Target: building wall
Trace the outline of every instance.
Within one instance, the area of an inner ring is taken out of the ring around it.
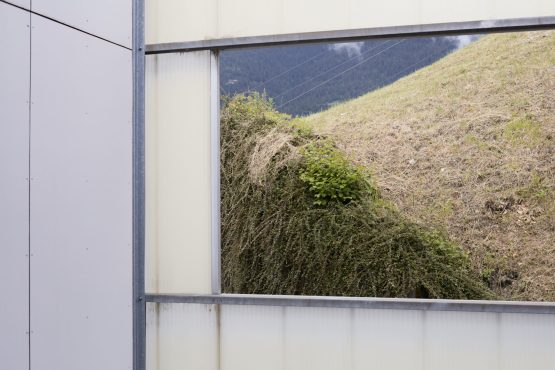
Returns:
[[[132,66],[131,40],[132,0],[69,1],[59,0],[11,0],[0,4],[0,101],[0,236],[0,295],[4,297],[0,303],[0,369],[130,369],[132,365]]]
[[[262,0],[146,0],[146,43],[150,44],[257,36],[291,34],[313,32],[431,24],[549,16],[555,15],[555,2],[551,0],[530,0],[526,1],[512,0],[399,0],[392,1],[374,0]]]
[[[520,369],[551,370],[555,367],[555,315],[510,313],[385,309],[275,306],[191,304],[183,303],[149,303],[147,311],[147,370],[187,369],[242,370],[276,369],[301,370],[373,369],[380,370],[514,370]]]

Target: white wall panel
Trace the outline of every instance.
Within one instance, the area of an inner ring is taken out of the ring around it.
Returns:
[[[7,2],[26,9],[30,9],[30,0],[3,0]]]
[[[541,370],[551,370],[555,369],[555,315],[533,315],[511,314],[500,314],[499,347],[499,369],[506,370],[528,369]]]
[[[29,100],[30,78],[30,13],[7,4],[0,2],[0,88],[0,251],[0,347],[0,367],[13,370],[28,369],[29,343],[28,333],[29,321],[29,211]]]
[[[443,370],[447,369],[458,370],[493,370],[498,369],[498,315],[493,313],[457,312],[426,311],[424,317],[424,369],[429,370]]]
[[[38,369],[128,369],[132,366],[132,125],[132,96],[131,51],[38,16],[32,15],[31,209],[31,368]]]
[[[195,40],[202,39],[217,38],[218,23],[216,15],[218,11],[218,0],[184,1],[151,0],[146,3],[146,18],[145,22],[153,25],[147,34],[147,44],[149,40],[166,39],[170,38],[174,35],[186,35],[187,40]],[[158,23],[157,20],[164,20],[164,23]]]
[[[352,342],[352,310],[343,308],[335,309],[316,307],[312,308],[302,307],[286,307],[285,314],[285,342],[284,346],[285,358],[285,368],[289,370],[326,369],[350,369],[352,358],[351,354]]]
[[[531,0],[527,1],[513,0],[399,0],[392,1],[362,0],[339,1],[335,0],[267,0],[263,1],[247,0],[212,0],[200,2],[196,0],[147,0],[146,39],[147,44],[255,36],[384,27],[516,18],[529,17],[555,16],[555,2],[551,0]]]
[[[86,0],[32,0],[32,11],[99,37],[124,46],[128,48],[132,48],[132,0],[96,0],[92,1]]]
[[[555,370],[555,315],[508,314],[469,312],[301,307],[226,305],[217,306],[200,304],[167,303],[163,304],[151,303],[148,310],[148,338],[147,359],[150,365],[149,370],[188,369],[256,370],[260,369],[305,370],[344,369],[401,370],[472,369],[497,370],[528,369]]]
[[[285,363],[284,348],[285,340],[285,329],[284,324],[286,308],[273,306],[250,306],[220,305],[221,315],[221,370],[283,370]]]
[[[353,320],[351,324],[353,328],[353,369],[358,370],[374,369],[393,370],[424,370],[423,354],[424,344],[423,338],[424,320],[423,322],[424,312],[413,310],[382,310],[354,309]]]
[[[217,370],[219,366],[219,314],[217,305],[201,304],[179,304],[147,303],[147,355],[148,370],[200,369],[205,370]],[[151,324],[153,319],[157,319],[157,326]]]
[[[211,206],[210,161],[210,51],[189,53],[167,54],[147,57],[146,84],[146,266],[146,292],[173,293],[211,293]]]

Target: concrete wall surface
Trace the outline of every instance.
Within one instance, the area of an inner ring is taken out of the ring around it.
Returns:
[[[146,43],[150,44],[244,37],[372,28],[473,21],[534,17],[555,16],[555,2],[551,0],[531,0],[527,1],[509,0],[399,0],[392,1],[372,0],[351,0],[347,1],[327,0],[207,0],[203,1],[191,0],[146,0]]]
[[[547,314],[526,314],[471,312],[308,307],[293,307],[167,303],[149,303],[147,307],[147,370],[179,369],[183,368],[225,370],[293,370],[358,369],[395,370],[516,370],[521,369],[552,370],[555,366],[555,316]]]

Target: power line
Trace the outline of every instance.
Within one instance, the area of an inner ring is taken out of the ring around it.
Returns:
[[[283,106],[295,100],[313,90],[321,86],[335,78],[341,75],[354,68],[363,63],[364,63],[378,55],[395,46],[405,41],[405,39],[398,42],[374,55],[363,61],[344,71],[327,80],[313,88],[305,92],[290,100],[276,108],[277,109],[281,108]]]
[[[385,44],[390,41],[385,41],[379,45],[364,52],[359,55],[344,62],[322,73],[317,76],[294,87],[286,91],[285,92],[274,97],[272,98],[274,99],[278,98],[283,95],[307,83],[327,73],[328,72],[333,70],[353,60],[358,58],[363,55]],[[332,49],[328,49],[328,51],[330,50]]]
[[[332,49],[327,49],[327,50],[305,61],[280,74],[264,82],[253,88],[253,90],[255,90],[259,87],[277,78],[306,63],[316,58],[321,55],[330,51]]]
[[[401,71],[387,78],[376,84],[374,84],[371,88],[361,95],[361,96],[367,93],[372,90],[375,86],[379,85],[388,80],[405,71],[411,68],[425,60],[455,45],[454,43],[450,44],[446,47],[424,58],[408,67]]]

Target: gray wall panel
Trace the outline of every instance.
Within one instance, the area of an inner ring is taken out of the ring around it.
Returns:
[[[130,51],[39,16],[32,15],[31,202],[31,368],[36,369],[129,369],[132,365],[132,140],[132,80]]]
[[[26,9],[30,9],[30,0],[2,0],[20,7],[22,7]]]
[[[0,50],[9,50],[9,53],[0,52],[0,115],[0,297],[0,367],[13,370],[28,369],[29,332],[29,262],[28,258],[29,242],[29,104],[30,52],[30,33],[29,29],[30,13],[7,4],[0,2]]]
[[[126,47],[131,48],[132,44],[132,0],[96,0],[92,1],[84,0],[32,0],[32,11],[99,37],[103,38]]]

